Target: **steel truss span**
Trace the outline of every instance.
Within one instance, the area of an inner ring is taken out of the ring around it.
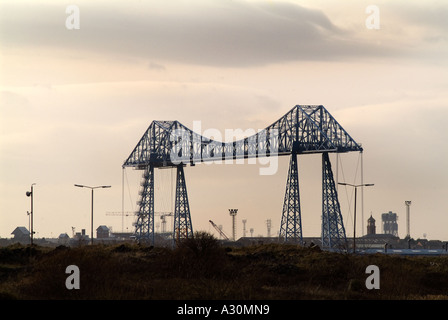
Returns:
[[[135,227],[136,240],[154,243],[154,168],[167,167],[177,167],[177,174],[173,237],[174,242],[193,236],[189,205],[183,166],[203,162],[290,155],[291,159],[281,221],[280,238],[284,241],[302,243],[302,231],[297,162],[297,155],[311,153],[322,153],[322,163],[323,202],[322,211],[322,246],[331,249],[344,247],[347,243],[335,185],[328,153],[363,152],[362,148],[322,105],[296,105],[289,112],[266,128],[250,136],[240,140],[226,143],[210,139],[195,132],[177,121],[153,121],[148,128],[122,166],[131,167],[144,170],[141,194]]]

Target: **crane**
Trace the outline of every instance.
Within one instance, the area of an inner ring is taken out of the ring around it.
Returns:
[[[162,221],[162,233],[165,233],[166,231],[166,217],[169,216],[173,216],[173,213],[171,212],[155,212],[155,215],[160,215],[160,217]]]
[[[111,216],[127,216],[134,215],[137,213],[134,211],[128,211],[124,212],[106,212],[106,215]],[[174,214],[171,212],[156,212],[153,214],[163,216],[170,216]]]
[[[156,212],[153,214],[160,216],[160,217],[162,221],[162,233],[164,233],[166,229],[166,216],[173,216],[173,213],[171,212]],[[106,215],[111,216],[123,216],[121,217],[127,216],[125,217],[133,216],[137,213],[132,211],[118,212],[119,211],[115,212],[106,212]]]
[[[106,212],[106,215],[111,216],[122,216],[122,232],[124,232],[124,218],[125,216],[128,217],[135,214],[135,212],[129,211],[123,212],[124,211],[120,212]]]
[[[211,220],[209,220],[209,221],[214,228],[219,232],[220,236],[224,238],[225,240],[229,240],[229,239],[225,233]]]

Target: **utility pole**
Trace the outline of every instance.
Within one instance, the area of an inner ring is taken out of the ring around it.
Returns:
[[[33,244],[33,236],[34,232],[33,223],[33,198],[34,194],[33,187],[36,183],[33,183],[31,186],[31,191],[26,192],[26,196],[31,197],[31,203],[30,220],[30,241],[31,247]]]

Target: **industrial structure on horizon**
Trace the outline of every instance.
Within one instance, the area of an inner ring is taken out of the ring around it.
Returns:
[[[409,249],[419,250],[417,249],[436,250],[440,254],[446,254],[448,243],[440,240],[414,239],[407,236],[401,239],[395,234],[398,229],[398,218],[397,214],[390,211],[381,215],[382,221],[382,229],[386,231],[383,233],[376,233],[376,221],[372,215],[368,218],[367,223],[366,234],[357,238],[356,242],[358,250],[380,249],[382,253],[388,250]],[[271,236],[272,226],[269,226],[270,218],[266,222],[266,235],[253,236],[253,228],[250,229],[250,236],[246,236],[243,231],[243,236],[238,239],[234,240],[225,233],[221,225],[217,225],[211,220],[209,220],[210,224],[218,233],[217,239],[225,246],[243,246],[264,244],[271,243],[283,243],[284,241],[278,237],[278,231],[275,235]],[[40,238],[34,239],[34,243],[39,245],[54,246],[64,245],[65,246],[73,246],[88,245],[92,240],[83,228],[80,232],[75,232],[75,228],[72,228],[72,234],[71,238],[67,233],[61,233],[57,238],[51,239]],[[99,243],[104,244],[115,244],[135,241],[134,232],[113,232],[108,226],[101,225],[96,228],[96,236],[93,240],[95,244]],[[12,233],[13,237],[10,239],[0,239],[0,246],[5,246],[13,243],[30,244],[30,233],[27,228],[22,226],[14,229]],[[155,232],[155,236],[158,246],[172,247],[172,230],[159,229]],[[322,246],[321,237],[304,237],[302,245],[307,246]],[[242,219],[243,225],[243,230],[246,228],[247,219]],[[352,245],[351,239],[347,239],[347,249]],[[239,225],[235,223],[236,228]]]
[[[389,234],[398,237],[398,227],[397,218],[398,220],[397,214],[392,212],[392,211],[387,212],[389,213],[384,213],[381,215],[382,221],[382,233],[385,234]]]
[[[139,206],[135,228],[135,236],[137,241],[155,245],[154,202],[154,169],[170,167],[176,168],[176,191],[172,239],[174,243],[193,236],[193,230],[184,171],[184,166],[208,161],[245,159],[263,157],[290,156],[290,162],[280,226],[279,239],[284,242],[303,244],[298,172],[298,155],[315,153],[322,155],[322,232],[321,237],[322,247],[331,249],[346,247],[347,240],[339,203],[336,186],[330,161],[329,153],[363,152],[362,148],[322,105],[296,105],[282,117],[266,128],[253,135],[237,141],[229,142],[214,141],[195,132],[176,121],[153,121],[123,164],[123,168],[128,167],[143,170]],[[235,227],[231,235],[235,238]]]

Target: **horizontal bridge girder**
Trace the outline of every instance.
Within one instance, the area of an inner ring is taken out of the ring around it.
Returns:
[[[177,121],[153,121],[123,165],[132,167],[143,168],[150,164],[156,167],[168,167],[180,164],[192,164],[209,161],[215,161],[245,159],[263,157],[288,155],[293,152],[298,154],[313,153],[362,151],[362,147],[356,143],[323,106],[305,106],[297,105],[278,120],[266,128],[243,139],[231,142],[221,142],[207,138],[193,131]]]

